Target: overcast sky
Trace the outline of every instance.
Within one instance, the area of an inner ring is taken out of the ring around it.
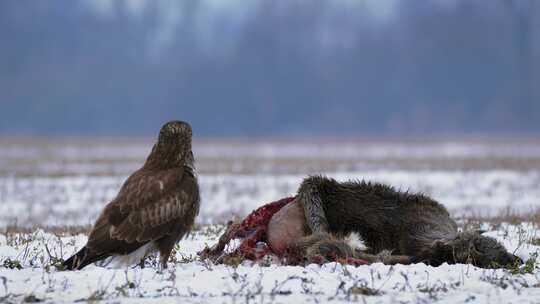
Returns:
[[[202,136],[336,136],[511,135],[537,136],[540,132],[540,3],[533,0],[508,0],[476,1],[464,0],[282,1],[202,0],[196,1],[132,0],[36,1],[0,1],[0,34],[3,40],[0,50],[0,135],[152,135],[161,124],[171,118],[190,121]]]

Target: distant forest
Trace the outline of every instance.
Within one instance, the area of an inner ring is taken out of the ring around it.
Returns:
[[[371,1],[221,1],[217,0],[185,1],[44,1],[18,0],[0,2],[0,135],[153,135],[165,120],[176,118],[190,121],[199,136],[355,136],[450,135],[485,134],[540,135],[540,0],[500,0],[478,1],[465,0]]]

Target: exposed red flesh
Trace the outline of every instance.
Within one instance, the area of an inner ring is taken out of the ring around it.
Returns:
[[[240,256],[246,259],[253,260],[258,260],[270,253],[280,255],[284,252],[273,252],[268,245],[268,225],[273,216],[285,206],[294,201],[295,197],[289,197],[267,204],[266,204],[250,213],[241,223],[230,223],[227,229],[220,238],[217,244],[210,248],[206,248],[198,254],[203,258],[213,258],[215,262],[222,262],[224,257],[223,252],[226,246],[231,240],[239,238],[243,240],[235,251],[227,255],[230,256]],[[351,258],[335,260],[339,262],[358,266],[359,265],[369,264],[366,260]],[[311,262],[321,264],[327,261],[322,257],[318,258],[314,257]]]
[[[231,223],[216,245],[211,248],[207,248],[199,253],[202,257],[213,256],[219,256],[222,252],[227,244],[233,239],[242,238],[241,245],[231,254],[239,254],[247,259],[254,260],[260,259],[270,252],[269,248],[266,245],[262,250],[256,246],[258,242],[267,243],[267,234],[268,224],[273,215],[278,212],[281,208],[294,200],[294,197],[288,197],[278,201],[267,204],[255,210],[251,213],[240,223]]]

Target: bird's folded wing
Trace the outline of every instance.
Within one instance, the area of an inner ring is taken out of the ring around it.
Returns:
[[[193,204],[193,198],[183,190],[179,190],[180,193],[176,193],[164,197],[157,202],[149,205],[139,210],[135,210],[131,211],[128,217],[119,225],[111,229],[111,238],[131,242],[136,241],[141,242],[158,239],[166,235],[171,232],[174,225],[182,224],[183,221],[191,211]]]
[[[199,190],[194,176],[180,172],[170,172],[158,174],[128,179],[116,199],[107,206],[103,215],[106,219],[110,239],[128,242],[145,242],[158,239],[171,233],[176,225],[183,225],[186,219],[190,219],[187,224],[191,226],[194,216],[190,216],[194,212],[198,212],[197,204],[199,199]]]

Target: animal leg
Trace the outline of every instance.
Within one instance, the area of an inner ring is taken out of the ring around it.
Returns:
[[[207,247],[197,254],[203,259],[209,258],[212,259],[217,257],[222,254],[226,246],[232,239],[236,238],[242,225],[238,222],[234,222],[230,221],[226,230],[220,237],[217,244],[211,247]]]
[[[325,213],[322,200],[319,191],[319,187],[321,180],[324,180],[324,177],[316,176],[305,178],[300,186],[298,192],[297,199],[303,207],[306,219],[306,222],[308,226],[314,234],[319,233],[328,233],[329,229],[329,225]]]
[[[380,262],[387,265],[403,264],[406,265],[413,263],[413,259],[411,256],[401,255],[391,255],[391,251],[383,251],[378,254],[374,255],[372,254],[368,254],[359,250],[355,250],[355,257],[369,262],[370,263],[375,263]]]
[[[344,264],[359,265],[368,264],[368,261],[356,256],[353,250],[347,243],[342,240],[336,239],[331,235],[322,233],[317,233],[301,238],[288,248],[286,256],[286,260],[288,264],[297,264],[312,263],[321,264],[332,261],[336,261]]]

